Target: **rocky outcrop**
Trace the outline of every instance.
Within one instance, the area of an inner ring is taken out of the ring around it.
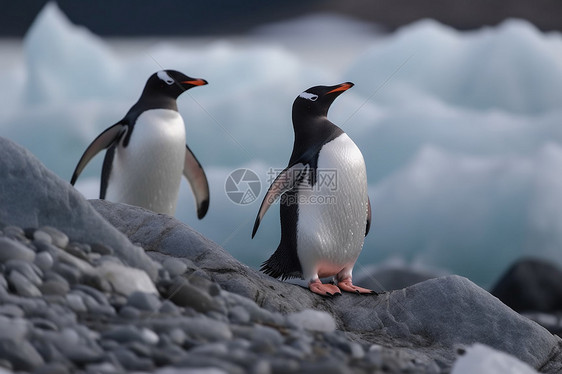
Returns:
[[[450,276],[428,280],[406,288],[379,295],[347,295],[329,299],[318,296],[299,286],[278,281],[240,263],[219,246],[172,217],[156,214],[141,208],[101,201],[86,201],[71,186],[48,171],[29,153],[7,140],[0,140],[0,367],[29,372],[121,372],[129,370],[149,370],[175,374],[187,368],[214,368],[217,373],[376,372],[448,373],[456,359],[459,348],[478,342],[518,358],[541,372],[562,373],[562,341],[537,324],[518,314],[466,278]]]

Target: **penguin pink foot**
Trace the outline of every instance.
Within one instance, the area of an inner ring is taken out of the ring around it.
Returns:
[[[310,281],[309,286],[310,291],[311,291],[322,296],[341,296],[341,292],[339,288],[337,286],[330,284],[323,284],[319,279],[315,279],[317,280]]]
[[[376,294],[376,292],[372,290],[353,285],[352,283],[352,279],[350,278],[346,278],[338,282],[338,287],[342,290],[347,292],[351,292],[359,294]]]

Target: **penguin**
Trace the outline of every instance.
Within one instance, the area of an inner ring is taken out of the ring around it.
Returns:
[[[174,70],[162,70],[150,75],[140,97],[121,120],[101,133],[87,148],[78,163],[71,178],[72,186],[89,161],[103,149],[107,149],[103,163],[99,198],[139,206],[160,213],[174,215],[176,207],[182,173],[187,178],[195,198],[198,218],[202,219],[208,210],[209,202],[209,191],[208,182],[203,168],[186,143],[186,137],[184,121],[178,111],[176,99],[185,91],[191,88],[208,84],[205,80],[192,78]]]
[[[364,238],[369,232],[371,220],[371,209],[367,189],[367,179],[365,163],[361,151],[346,133],[327,118],[328,110],[335,99],[354,85],[351,81],[333,86],[315,86],[303,92],[295,99],[292,109],[292,119],[295,136],[293,150],[287,167],[278,175],[269,188],[262,202],[253,227],[252,239],[256,233],[260,223],[271,204],[280,198],[281,239],[278,247],[271,257],[264,262],[260,270],[273,277],[283,279],[300,277],[306,280],[311,291],[324,296],[341,295],[341,290],[361,294],[373,294],[375,291],[352,285],[352,269],[363,247]],[[323,284],[319,278],[334,277],[335,284]]]

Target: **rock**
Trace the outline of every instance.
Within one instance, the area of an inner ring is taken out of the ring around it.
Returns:
[[[66,234],[70,240],[85,243],[95,243],[99,242],[116,250],[116,254],[129,265],[145,270],[154,280],[160,267],[148,257],[141,248],[135,246],[121,233],[100,216],[84,198],[67,182],[62,180],[52,172],[44,167],[29,151],[4,138],[0,137],[0,180],[2,180],[2,192],[0,196],[0,221],[4,226],[9,225],[38,228],[45,226],[55,227]],[[2,240],[0,240],[0,248],[2,248]]]
[[[523,362],[514,357],[498,351],[484,345],[477,343],[467,348],[465,353],[454,363],[451,374],[471,374],[475,373],[484,374],[508,373],[519,374],[538,374],[538,372]]]
[[[34,251],[28,248],[22,244],[14,240],[10,239],[6,237],[0,237],[0,262],[5,262],[9,260],[14,260],[33,261],[36,255]]]
[[[511,266],[492,289],[491,293],[514,310],[520,312],[542,312],[547,313],[562,312],[562,270],[552,264],[542,260],[536,259],[521,259]]]
[[[153,312],[153,313],[158,311],[162,304],[162,303],[156,295],[152,293],[147,293],[136,291],[129,295],[127,301],[127,305],[131,306],[143,311]]]
[[[191,307],[197,311],[204,313],[211,311],[216,311],[220,310],[217,301],[213,299],[210,295],[206,293],[200,288],[193,285],[181,276],[179,276],[174,279],[172,286],[168,290],[166,297],[179,306],[186,307]]]
[[[27,340],[17,341],[5,339],[0,339],[0,358],[5,359],[10,362],[15,370],[19,370],[30,371],[35,369],[44,365],[44,361],[42,357],[32,345]]]
[[[155,286],[148,275],[143,270],[132,268],[112,262],[104,262],[104,263],[96,269],[98,275],[109,282],[115,291],[123,295],[127,296],[137,291],[148,293],[159,294]]]
[[[65,234],[56,228],[49,226],[42,226],[38,231],[44,232],[50,235],[52,244],[62,249],[64,249],[68,246],[69,242],[69,237]]]
[[[331,315],[325,312],[310,309],[306,309],[299,312],[289,314],[286,319],[292,324],[298,328],[303,329],[314,331],[329,332],[335,331],[336,327],[335,321]]]
[[[48,252],[46,251],[42,251],[44,252],[39,252],[36,256],[34,261],[35,265],[41,269],[43,271],[49,270],[53,265],[54,261],[52,255]]]
[[[358,274],[354,276],[354,283],[373,290],[377,292],[384,292],[402,289],[427,280],[443,276],[444,274],[435,273],[425,270],[421,270],[404,266],[389,266],[385,267],[375,266],[365,268]]]
[[[20,318],[9,318],[4,316],[0,316],[0,340],[4,339],[8,340],[12,340],[16,342],[22,342],[27,335],[29,331],[29,325],[24,319]]]
[[[160,252],[159,262],[166,256],[187,258],[222,288],[220,295],[230,309],[237,305],[244,307],[251,315],[251,321],[256,322],[256,316],[263,316],[283,325],[283,318],[279,320],[276,313],[288,314],[310,309],[326,312],[332,316],[337,328],[347,332],[348,336],[356,342],[409,348],[409,362],[420,362],[430,369],[438,362],[445,367],[450,367],[456,358],[455,346],[471,344],[477,341],[519,358],[533,367],[552,373],[562,370],[562,341],[535,323],[519,315],[487,292],[468,280],[458,276],[441,277],[425,281],[404,289],[380,295],[357,295],[346,293],[341,297],[325,299],[301,287],[281,282],[242,265],[217,245],[171,217],[155,214],[140,208],[94,200],[91,204],[112,224],[127,235],[132,242],[138,243],[148,250]],[[369,352],[364,359],[369,361],[375,353]],[[190,329],[183,330],[190,336]],[[272,370],[277,370],[272,362]]]
[[[16,293],[22,296],[27,297],[38,297],[42,295],[41,291],[30,281],[17,270],[14,270],[9,273],[8,280],[11,286],[15,289]]]
[[[39,289],[43,295],[59,295],[64,296],[69,292],[70,288],[68,282],[65,281],[63,282],[56,280],[50,280],[43,282],[39,287]]]
[[[180,275],[184,274],[187,270],[187,265],[179,259],[169,258],[167,258],[162,264],[164,268],[168,271],[171,277],[179,276]]]

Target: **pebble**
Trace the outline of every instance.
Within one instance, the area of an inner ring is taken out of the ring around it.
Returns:
[[[47,233],[51,238],[53,246],[54,245],[62,249],[66,248],[69,244],[69,240],[68,236],[59,230],[53,227],[49,226],[43,226],[37,231],[41,231]]]
[[[40,242],[48,244],[52,244],[53,240],[51,236],[46,232],[42,230],[35,230],[32,235],[34,242]]]
[[[237,305],[235,306],[229,310],[228,316],[231,322],[237,324],[248,324],[250,321],[250,313],[244,308],[241,306]]]
[[[11,286],[15,289],[16,293],[22,296],[29,297],[38,297],[42,295],[41,291],[31,282],[17,270],[14,270],[9,273],[8,280]]]
[[[28,248],[22,244],[14,240],[4,237],[0,237],[0,263],[4,263],[9,260],[14,260],[33,261],[36,255],[34,251]]]
[[[0,315],[1,315],[14,318],[15,317],[21,317],[25,316],[23,311],[19,306],[11,304],[7,304],[5,305],[0,305]]]
[[[294,326],[301,329],[312,331],[326,332],[330,332],[335,331],[336,327],[335,321],[331,315],[325,312],[309,309],[307,309],[302,311],[294,313],[289,314],[287,317],[288,322]]]
[[[201,288],[193,285],[183,277],[179,276],[174,279],[172,285],[168,291],[168,298],[178,306],[190,307],[201,313],[205,313],[211,311],[216,311],[220,310],[218,302]]]
[[[119,311],[119,315],[124,318],[130,320],[135,320],[140,317],[141,313],[142,312],[138,309],[132,306],[127,305],[127,306],[122,307]]]
[[[45,271],[50,270],[53,265],[54,261],[52,256],[49,252],[45,251],[44,251],[37,253],[37,254],[34,261],[35,265],[42,270]]]
[[[30,282],[36,286],[39,286],[42,282],[43,272],[35,265],[33,263],[14,259],[15,260],[10,260],[5,263],[5,272],[9,273],[14,270],[16,270],[21,274],[27,278]]]
[[[149,312],[157,312],[161,308],[162,304],[159,298],[155,294],[136,291],[129,295],[127,301],[127,305],[137,308],[139,310]]]
[[[188,267],[185,263],[178,259],[172,258],[167,258],[162,264],[165,270],[166,269],[167,270],[171,277],[179,276],[180,275],[184,274],[187,270]]]
[[[70,288],[68,282],[65,281],[63,282],[56,280],[48,280],[39,285],[39,290],[45,295],[59,295],[64,296],[69,292]]]
[[[104,262],[97,270],[98,274],[103,278],[108,281],[116,292],[121,294],[127,296],[136,291],[148,293],[159,294],[154,284],[147,274],[143,271],[138,269],[132,268],[112,262]]]
[[[8,339],[2,339],[0,342],[0,358],[7,360],[11,363],[12,367],[16,370],[31,371],[44,365],[44,361],[42,357],[33,346],[28,341],[24,340],[19,341]]]
[[[87,311],[88,309],[81,295],[74,293],[70,293],[66,295],[66,300],[68,305],[74,312],[79,313],[83,313]]]

